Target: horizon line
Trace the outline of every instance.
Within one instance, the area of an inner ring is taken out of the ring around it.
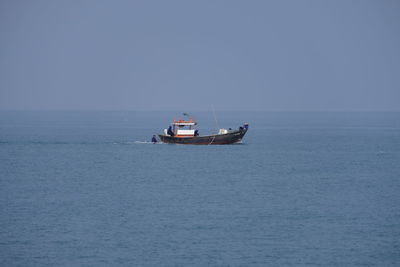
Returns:
[[[174,109],[4,109],[0,108],[0,112],[189,112],[212,112],[212,110],[198,109],[191,110],[185,109],[180,110]],[[272,112],[305,113],[396,113],[400,112],[400,110],[272,110],[264,109],[266,110],[256,109],[238,109],[234,110],[230,109],[219,109],[218,112]]]

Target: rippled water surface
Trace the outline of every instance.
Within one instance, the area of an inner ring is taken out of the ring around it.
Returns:
[[[251,125],[243,144],[220,146],[190,146],[147,143],[152,135],[163,130],[177,113],[168,112],[2,112],[0,117],[0,266],[399,266],[400,255],[400,113],[238,113],[218,112],[218,120],[221,128],[235,128],[248,121]],[[200,134],[210,133],[208,129],[216,128],[212,113],[197,113]]]

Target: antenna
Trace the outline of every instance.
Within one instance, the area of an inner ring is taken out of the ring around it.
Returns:
[[[219,127],[219,126],[216,115],[214,105],[212,105],[212,108],[215,121],[217,127],[216,131],[218,131]]]

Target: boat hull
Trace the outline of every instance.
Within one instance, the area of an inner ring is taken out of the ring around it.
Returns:
[[[225,134],[220,134],[203,136],[187,137],[179,137],[164,135],[159,135],[160,140],[164,143],[174,144],[178,144],[201,145],[214,145],[231,144],[240,142],[248,130],[244,128],[239,130],[230,132]]]

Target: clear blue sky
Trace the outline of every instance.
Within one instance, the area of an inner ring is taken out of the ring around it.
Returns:
[[[24,109],[167,110],[209,110],[212,104],[218,110],[326,111],[400,111],[400,1],[350,1],[179,1],[2,1],[0,7],[0,109]]]

